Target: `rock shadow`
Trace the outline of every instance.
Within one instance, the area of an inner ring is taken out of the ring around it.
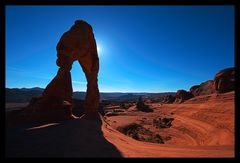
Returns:
[[[153,109],[148,106],[144,106],[146,107],[141,107],[143,108],[137,110],[148,113],[149,112],[153,112]]]
[[[101,130],[102,122],[99,115],[98,120],[88,120],[83,117],[78,119],[55,123],[49,123],[48,126],[42,127],[37,127],[33,124],[29,125],[21,125],[21,127],[7,128],[6,133],[6,141],[5,145],[6,153],[6,157],[122,157],[121,153],[120,153],[116,147],[105,139]]]

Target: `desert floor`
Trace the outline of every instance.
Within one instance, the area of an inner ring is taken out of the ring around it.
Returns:
[[[145,112],[137,111],[135,106],[130,107],[129,109],[119,113],[115,116],[100,116],[97,121],[86,120],[84,116],[78,119],[61,122],[57,122],[45,124],[26,124],[18,126],[6,128],[6,156],[9,157],[234,157],[234,92],[222,94],[214,94],[195,97],[181,104],[172,104],[148,103],[154,112]],[[139,141],[125,135],[117,130],[118,127],[125,126],[133,122],[139,124],[155,133],[159,133],[163,138],[171,137],[162,144]],[[155,128],[152,124],[153,119],[160,118],[169,117],[174,118],[171,128]]]

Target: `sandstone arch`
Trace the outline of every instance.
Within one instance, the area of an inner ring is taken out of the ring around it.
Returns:
[[[60,39],[56,47],[57,51],[57,59],[56,63],[59,68],[57,74],[51,82],[47,86],[43,93],[41,98],[31,106],[32,110],[37,114],[42,111],[51,109],[54,113],[62,110],[61,117],[64,118],[69,118],[73,117],[71,110],[72,100],[72,87],[71,74],[70,72],[74,61],[78,61],[82,68],[87,80],[87,86],[85,102],[84,106],[85,110],[85,115],[89,118],[94,118],[98,115],[99,101],[98,77],[99,65],[99,60],[98,56],[96,43],[91,25],[86,22],[82,20],[76,20],[74,25],[70,29],[70,30],[64,33]]]

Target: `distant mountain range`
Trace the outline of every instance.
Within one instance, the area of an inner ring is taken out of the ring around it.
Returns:
[[[35,87],[33,88],[5,88],[5,102],[8,103],[13,102],[11,103],[28,102],[30,101],[32,97],[37,97],[41,96],[41,95],[44,90],[43,88]],[[167,95],[175,95],[175,92],[154,93],[131,93],[111,92],[101,92],[100,95],[100,99],[102,100],[121,101],[133,101],[137,100],[140,96],[155,98],[160,97]],[[73,92],[73,98],[78,99],[84,99],[86,94],[86,92],[80,92],[76,91],[78,92]]]

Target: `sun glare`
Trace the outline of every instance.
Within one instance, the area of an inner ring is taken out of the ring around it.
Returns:
[[[97,47],[98,55],[101,55],[102,53],[102,48],[101,44],[97,43]]]

